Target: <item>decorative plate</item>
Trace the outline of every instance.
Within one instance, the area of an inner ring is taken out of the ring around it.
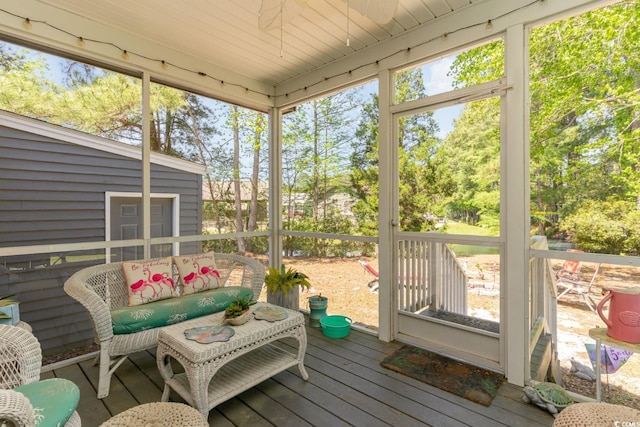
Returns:
[[[288,313],[284,309],[277,307],[266,307],[262,306],[264,307],[259,307],[255,309],[254,314],[256,319],[261,320],[266,320],[272,322],[285,319],[288,317]]]
[[[217,326],[203,326],[191,328],[184,331],[186,339],[192,340],[204,344],[215,342],[222,342],[227,341],[235,334],[235,330],[228,326],[215,325]]]

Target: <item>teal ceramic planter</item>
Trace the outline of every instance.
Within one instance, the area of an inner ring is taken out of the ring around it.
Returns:
[[[323,317],[327,316],[328,297],[316,296],[309,297],[309,306],[310,310],[309,319],[309,326],[317,328],[321,327],[320,321]]]

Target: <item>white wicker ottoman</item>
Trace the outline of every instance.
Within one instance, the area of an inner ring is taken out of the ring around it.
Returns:
[[[100,427],[138,427],[140,426],[149,427],[182,426],[197,427],[208,427],[209,423],[202,416],[198,411],[191,407],[182,403],[162,402],[154,402],[140,405],[129,409],[111,418],[106,422],[102,423]]]
[[[614,404],[589,402],[587,403],[579,403],[573,404],[561,411],[553,423],[553,427],[601,427],[624,426],[633,426],[640,425],[640,411],[632,408]]]
[[[162,401],[167,402],[171,388],[198,410],[206,420],[212,408],[280,372],[297,365],[303,379],[307,381],[308,377],[304,364],[307,341],[304,317],[300,312],[287,310],[288,318],[273,322],[253,319],[241,326],[233,326],[235,334],[229,341],[203,344],[185,338],[184,331],[192,327],[220,325],[224,312],[198,318],[172,326],[163,328],[160,332],[157,351],[157,365],[165,383]],[[269,343],[288,337],[298,340],[298,354],[293,354]],[[184,367],[185,373],[174,374],[170,358],[177,360]],[[265,303],[259,303],[254,306],[254,310],[260,307],[270,307]]]

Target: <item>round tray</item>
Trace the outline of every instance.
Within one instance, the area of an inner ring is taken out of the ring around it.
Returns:
[[[185,337],[190,340],[205,344],[216,342],[222,342],[227,341],[235,334],[235,330],[228,326],[215,325],[217,326],[201,326],[188,329],[184,331]]]
[[[264,307],[259,307],[255,309],[254,314],[255,318],[259,320],[266,320],[272,322],[285,319],[288,317],[287,311],[279,307],[266,307],[262,306]]]

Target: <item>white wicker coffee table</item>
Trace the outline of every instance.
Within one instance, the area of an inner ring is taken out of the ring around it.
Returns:
[[[157,353],[157,362],[160,373],[165,382],[162,401],[168,401],[170,389],[174,390],[207,419],[209,411],[219,404],[288,368],[297,365],[303,379],[307,381],[308,377],[304,364],[307,341],[304,318],[302,313],[286,309],[288,315],[286,319],[273,322],[253,319],[241,326],[232,326],[236,333],[229,341],[203,344],[185,338],[184,331],[192,327],[218,325],[222,322],[223,312],[195,319],[162,329],[159,335]],[[296,355],[270,343],[288,337],[298,340],[298,350]],[[184,367],[185,373],[175,374],[171,366],[171,358],[176,360]],[[269,307],[267,303],[258,303],[252,308]]]

